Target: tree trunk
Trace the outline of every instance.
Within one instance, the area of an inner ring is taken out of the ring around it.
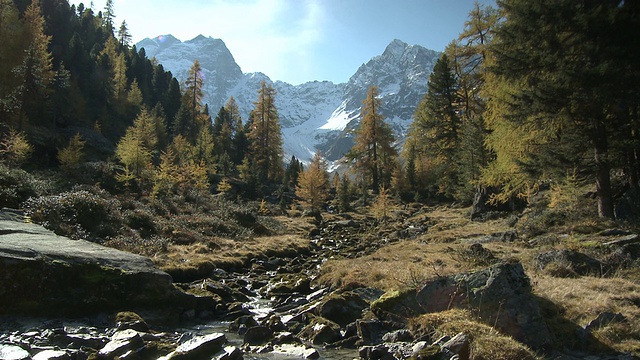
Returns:
[[[612,193],[610,175],[610,166],[607,160],[607,151],[601,147],[596,146],[595,151],[595,160],[597,169],[596,172],[596,184],[598,204],[598,213],[599,217],[612,219],[615,217],[614,212],[613,198]]]

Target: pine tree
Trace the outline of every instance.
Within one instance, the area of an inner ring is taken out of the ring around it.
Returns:
[[[624,152],[625,144],[632,136],[631,120],[637,117],[638,101],[634,94],[638,93],[638,58],[632,55],[638,40],[625,41],[625,34],[638,25],[638,10],[636,2],[579,2],[567,0],[547,0],[535,3],[522,0],[506,0],[498,3],[504,16],[491,47],[488,87],[491,91],[487,121],[491,132],[486,142],[497,155],[484,177],[487,183],[501,186],[504,192],[519,193],[526,192],[528,186],[535,186],[538,179],[558,176],[576,167],[590,180],[596,183],[599,216],[609,218],[614,217],[611,170],[625,166],[626,158],[616,156],[617,151]],[[622,103],[628,103],[631,107],[617,107]]]
[[[346,156],[351,161],[355,161],[355,166],[364,180],[366,187],[370,186],[374,192],[378,191],[382,185],[388,185],[391,179],[393,169],[396,163],[396,151],[393,146],[394,138],[390,126],[384,122],[384,117],[380,114],[381,102],[379,95],[379,91],[377,87],[373,86],[368,89],[367,95],[363,103],[360,126],[356,133],[355,141],[355,145]]]
[[[350,210],[351,190],[351,182],[346,174],[341,177],[340,184],[337,190],[338,203],[339,211],[344,212]]]
[[[305,203],[306,203],[312,212],[319,212],[326,201],[328,197],[329,186],[328,179],[327,166],[326,162],[319,152],[316,152],[312,161],[309,165],[308,168],[301,173],[298,179],[298,184],[296,187],[296,195]]]
[[[441,192],[448,196],[455,196],[457,189],[460,171],[459,164],[460,134],[461,123],[456,105],[458,99],[456,95],[457,85],[452,73],[447,55],[443,54],[436,63],[428,82],[428,91],[416,109],[413,122],[408,136],[416,139],[407,143],[421,146],[416,151],[429,158],[434,165],[437,172],[437,185]]]
[[[117,36],[118,36],[118,41],[122,47],[127,47],[131,44],[132,37],[131,33],[130,33],[125,20],[124,19],[119,28]]]
[[[280,130],[279,118],[275,104],[275,91],[272,86],[263,81],[260,89],[258,93],[258,100],[254,103],[255,108],[252,114],[251,126],[248,136],[251,142],[251,153],[252,162],[255,164],[258,178],[261,182],[271,181],[272,182],[281,181],[283,173],[282,146],[282,136]]]
[[[113,0],[107,0],[104,9],[103,14],[102,12],[103,26],[105,27],[107,34],[111,34],[113,33],[114,25],[115,13],[114,4]]]

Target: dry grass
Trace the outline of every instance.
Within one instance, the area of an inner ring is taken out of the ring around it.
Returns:
[[[415,239],[401,241],[382,247],[370,255],[354,259],[329,259],[323,266],[316,282],[332,288],[347,288],[355,286],[369,286],[379,288],[386,291],[410,287],[415,288],[422,286],[428,280],[443,276],[447,276],[476,269],[484,264],[468,257],[465,250],[469,247],[465,240],[482,236],[509,229],[504,219],[479,223],[468,220],[468,209],[454,209],[439,207],[410,219],[412,223],[429,223],[429,228],[427,232]],[[492,243],[483,245],[498,258],[518,257],[522,255],[521,246],[512,244]]]
[[[455,248],[448,244],[434,244],[430,245],[411,240],[396,243],[383,247],[370,255],[354,259],[330,259],[322,267],[317,283],[334,288],[347,288],[355,286],[366,286],[375,287],[386,291],[396,289],[410,287],[418,287],[428,280],[441,276],[451,275],[466,270],[465,266],[455,259]]]
[[[592,332],[596,339],[606,346],[618,351],[640,354],[640,286],[637,282],[622,278],[608,278],[584,277],[569,279],[538,275],[533,278],[534,290],[536,294],[558,306],[561,314],[570,323],[583,327],[593,320],[600,314],[607,311],[624,315],[625,321],[608,324]]]
[[[308,251],[310,244],[309,240],[298,235],[281,235],[277,236],[259,237],[239,240],[220,238],[214,238],[205,243],[201,242],[192,244],[182,245],[172,244],[168,246],[168,252],[154,257],[153,260],[159,268],[172,274],[186,274],[203,275],[218,267],[226,269],[237,269],[247,264],[251,259],[261,256],[295,256],[300,253]]]
[[[428,214],[431,225],[427,233],[419,238],[420,241],[429,243],[436,242],[447,243],[487,235],[496,232],[507,231],[509,227],[506,219],[491,220],[484,222],[470,221],[469,208],[458,208],[438,207],[431,210]]]
[[[477,360],[519,360],[523,359],[530,360],[534,360],[538,359],[534,352],[515,340],[500,333],[491,327],[476,321],[468,310],[455,309],[436,313],[426,314],[412,320],[410,327],[413,333],[430,337],[433,341],[445,335],[452,336],[462,332],[466,334],[470,340],[470,359]]]

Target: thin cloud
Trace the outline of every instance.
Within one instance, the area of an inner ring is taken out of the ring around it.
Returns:
[[[171,34],[183,41],[189,40],[201,34],[223,40],[244,72],[263,72],[274,79],[290,79],[293,72],[301,83],[311,77],[316,57],[312,49],[323,39],[323,26],[326,16],[322,1],[316,0],[293,1],[289,0],[247,0],[243,1],[217,0],[212,1],[196,0],[171,1],[167,0],[115,0],[116,21],[126,20],[135,43],[146,37]],[[103,10],[105,1],[94,1],[96,11]]]

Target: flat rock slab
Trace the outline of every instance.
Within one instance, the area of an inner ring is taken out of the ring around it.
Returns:
[[[12,220],[0,216],[0,315],[19,313],[33,315],[79,315],[93,312],[163,305],[175,300],[178,292],[173,285],[170,275],[157,269],[149,258],[109,248],[83,240],[73,240],[55,234],[39,225]]]

